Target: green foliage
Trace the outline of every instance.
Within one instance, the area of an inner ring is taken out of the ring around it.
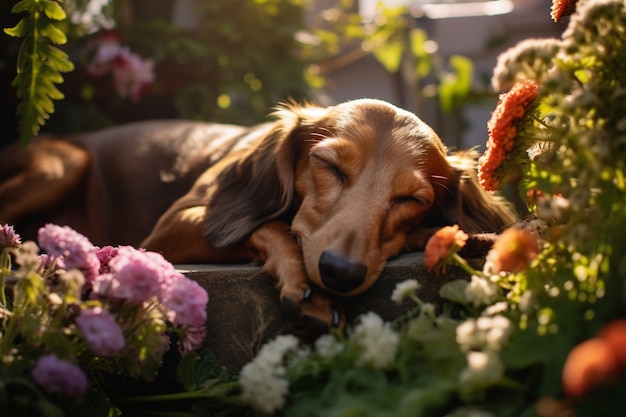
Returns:
[[[353,11],[353,2],[348,0],[341,5],[335,5],[321,14],[325,16],[322,29],[315,31],[318,41],[313,51],[307,51],[314,59],[323,61],[344,54],[357,57],[370,54],[391,74],[401,73],[402,65],[408,61],[414,68],[408,83],[415,86],[415,93],[418,109],[422,99],[438,95],[440,107],[444,112],[449,112],[461,106],[471,91],[473,74],[473,63],[467,58],[460,55],[451,56],[446,66],[442,56],[437,51],[437,44],[428,38],[427,33],[422,29],[414,27],[414,20],[406,7],[391,7],[379,5],[373,18],[365,22],[358,12]]]
[[[118,21],[118,28],[125,42],[140,55],[153,58],[157,66],[179,71],[186,79],[174,80],[182,86],[174,93],[177,109],[184,118],[248,124],[264,120],[271,109],[279,102],[290,98],[303,99],[308,97],[310,87],[306,79],[308,65],[299,53],[300,48],[299,35],[306,32],[304,25],[304,3],[300,0],[221,0],[208,2],[198,2],[195,12],[198,17],[198,25],[192,28],[183,29],[161,19],[148,20]],[[158,92],[161,80],[157,77],[154,91]]]
[[[57,0],[22,0],[13,7],[12,13],[27,13],[15,27],[3,30],[10,36],[24,38],[19,53],[17,65],[17,74],[12,84],[17,88],[19,102],[17,110],[20,119],[18,127],[22,143],[26,143],[33,135],[37,134],[40,128],[54,111],[54,105],[53,100],[61,100],[64,96],[55,85],[63,82],[62,73],[72,71],[74,67],[67,54],[55,46],[65,44],[67,39],[57,22],[62,21],[66,16],[65,11]]]

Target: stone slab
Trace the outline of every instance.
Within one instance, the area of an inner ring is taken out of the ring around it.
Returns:
[[[303,334],[303,327],[283,312],[273,280],[263,272],[259,266],[247,265],[176,265],[177,269],[190,278],[195,280],[208,291],[209,296],[206,346],[213,351],[218,361],[230,371],[234,373],[239,371],[243,365],[252,359],[262,344],[279,334],[288,333]],[[369,290],[358,296],[341,299],[348,323],[354,323],[358,316],[372,310],[387,320],[390,320],[405,312],[412,304],[400,305],[393,302],[390,297],[397,283],[410,279],[416,279],[423,285],[417,294],[423,301],[437,303],[441,301],[438,292],[441,285],[452,280],[468,277],[463,271],[451,266],[445,274],[437,275],[428,271],[424,264],[423,251],[403,255],[388,262],[379,279]]]

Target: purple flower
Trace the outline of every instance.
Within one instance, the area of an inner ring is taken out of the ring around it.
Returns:
[[[99,307],[84,309],[76,319],[76,324],[84,336],[87,344],[90,349],[94,354],[104,356],[111,356],[119,353],[125,348],[125,340],[122,330],[111,313]]]
[[[196,282],[189,279],[179,272],[170,275],[170,281],[166,291],[163,295],[163,304],[168,310],[168,318],[174,325],[186,327],[201,327],[205,325],[207,315],[206,311],[208,300],[208,295],[205,289]]]
[[[85,274],[86,279],[90,282],[94,279],[100,268],[100,262],[96,254],[96,248],[86,237],[67,226],[60,226],[52,224],[48,224],[38,230],[38,236],[39,246],[45,250],[51,256],[59,258],[59,266],[65,269],[78,268]]]
[[[14,248],[20,247],[21,243],[21,239],[19,235],[15,233],[13,226],[7,224],[0,226],[0,247],[16,247]]]
[[[36,383],[52,393],[60,393],[70,397],[80,397],[84,395],[88,388],[88,381],[86,376],[80,368],[69,362],[59,359],[55,354],[49,354],[39,358],[31,374]]]

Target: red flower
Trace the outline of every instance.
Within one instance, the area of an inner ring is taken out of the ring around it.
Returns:
[[[493,266],[494,273],[505,272],[519,272],[526,268],[532,260],[536,258],[539,252],[538,236],[524,229],[513,228],[509,228],[496,240],[489,254],[489,258]]]
[[[513,148],[518,133],[517,128],[518,123],[525,115],[529,106],[534,102],[539,86],[535,81],[527,81],[514,85],[509,92],[500,95],[498,103],[487,125],[489,134],[486,150],[479,160],[478,173],[481,184],[487,191],[493,191],[499,187],[504,173],[500,172],[504,161]]]
[[[564,17],[573,13],[574,13],[577,0],[553,0],[551,8],[551,18],[556,22],[560,21]]]
[[[445,273],[445,263],[449,257],[455,253],[465,245],[468,238],[467,234],[460,230],[458,225],[444,227],[435,232],[428,241],[425,248],[425,264],[429,270],[440,267]]]

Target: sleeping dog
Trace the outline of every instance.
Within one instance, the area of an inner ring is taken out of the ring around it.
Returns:
[[[289,103],[277,108],[270,122],[251,127],[182,121],[146,121],[70,137],[37,137],[26,147],[7,148],[0,157],[0,223],[38,227],[47,222],[69,225],[87,236],[95,244],[129,244],[160,252],[172,263],[216,263],[257,261],[274,278],[283,304],[303,316],[333,327],[342,323],[327,294],[349,296],[361,293],[375,282],[388,259],[404,251],[421,249],[432,233],[444,225],[457,224],[468,233],[498,232],[516,220],[514,213],[506,202],[483,190],[476,180],[472,151],[449,156],[441,140],[430,127],[413,114],[380,100],[362,99],[327,107]]]

